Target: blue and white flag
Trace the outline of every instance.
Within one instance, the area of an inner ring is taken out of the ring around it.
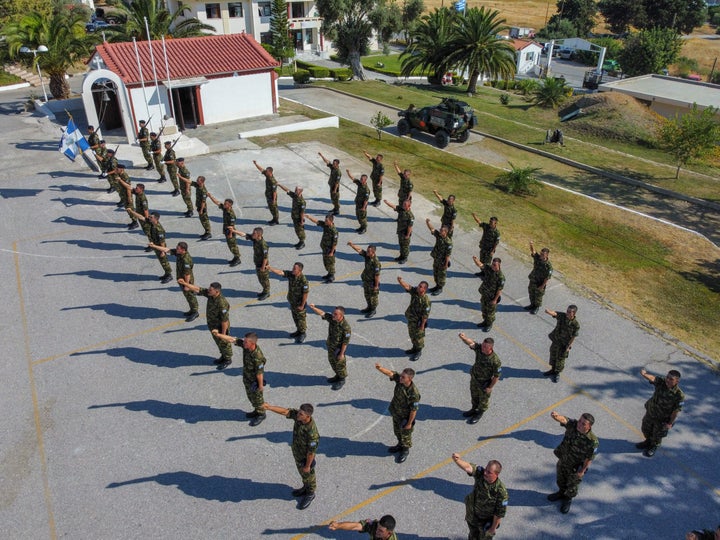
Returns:
[[[466,0],[459,0],[455,3],[455,7],[456,11],[460,12],[464,12],[466,7]]]
[[[75,160],[76,156],[89,149],[89,144],[85,138],[77,127],[72,119],[70,119],[66,129],[63,134],[59,146],[59,151],[68,157],[71,161]]]

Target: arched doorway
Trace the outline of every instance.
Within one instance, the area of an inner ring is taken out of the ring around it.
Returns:
[[[114,82],[108,79],[99,79],[92,84],[91,91],[98,120],[98,127],[106,135],[116,130],[121,130],[116,134],[120,135],[124,127],[120,104],[118,98],[117,87]]]

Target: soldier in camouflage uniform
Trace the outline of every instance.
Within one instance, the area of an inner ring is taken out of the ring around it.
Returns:
[[[394,433],[397,439],[397,444],[388,448],[389,453],[398,453],[397,462],[402,463],[406,461],[412,444],[412,435],[421,396],[413,380],[415,372],[412,368],[406,368],[400,373],[385,368],[377,362],[374,367],[389,378],[391,382],[395,383],[394,395],[389,406],[389,411],[392,417]]]
[[[187,210],[184,217],[193,217],[193,207],[191,195],[191,182],[192,182],[189,170],[185,167],[185,159],[181,157],[176,160],[178,167],[178,178],[180,181],[180,193],[185,204],[186,204]]]
[[[102,161],[98,157],[98,151],[100,147],[100,139],[98,133],[95,131],[94,126],[90,125],[88,128],[87,142],[95,157],[98,167],[100,174],[99,178],[102,178],[102,174],[103,170],[102,165]]]
[[[591,414],[583,413],[578,420],[570,419],[552,411],[551,418],[565,427],[565,435],[559,446],[553,452],[558,459],[556,480],[559,490],[547,496],[550,501],[561,501],[560,512],[564,514],[568,513],[571,505],[572,499],[577,496],[579,486],[591,462],[597,453],[599,444],[598,439],[591,430],[595,420]]]
[[[178,172],[178,168],[176,160],[176,155],[173,149],[173,143],[169,141],[164,142],[165,152],[163,158],[163,162],[166,168],[172,184],[174,188],[173,192],[170,194],[177,197],[180,193],[177,172]]]
[[[207,288],[202,288],[193,284],[189,283],[183,279],[178,279],[178,283],[192,292],[196,294],[207,298],[206,316],[208,328],[211,332],[212,337],[220,352],[221,356],[214,361],[217,370],[223,370],[232,363],[232,359],[233,353],[231,344],[223,340],[217,336],[214,330],[219,334],[229,335],[230,325],[229,315],[230,307],[228,302],[222,294],[222,287],[220,283],[216,282],[211,283]]]
[[[501,362],[494,350],[494,339],[486,337],[481,344],[474,341],[461,332],[458,337],[476,353],[475,362],[470,371],[470,383],[471,405],[470,410],[463,412],[463,417],[468,418],[468,424],[475,424],[480,420],[484,413],[488,409],[492,390],[501,377]]]
[[[153,168],[153,159],[150,150],[150,145],[149,132],[146,126],[146,122],[144,119],[139,121],[140,128],[137,133],[136,137],[142,151],[143,156],[147,163],[145,169],[149,171]]]
[[[556,325],[552,332],[548,335],[551,341],[549,362],[551,369],[543,373],[544,376],[549,376],[554,383],[558,382],[558,376],[562,372],[573,343],[579,332],[579,323],[576,317],[577,306],[571,304],[564,313],[546,309],[544,312],[557,319]]]
[[[206,240],[212,237],[211,231],[211,227],[207,209],[207,203],[208,193],[205,184],[206,180],[204,176],[198,176],[195,182],[186,180],[184,176],[180,176],[181,181],[186,184],[195,188],[195,206],[198,213],[198,217],[205,232],[200,236],[200,240]]]
[[[145,218],[140,225],[148,240],[151,241],[149,217],[149,204],[145,192],[145,185],[141,183],[132,188],[132,193],[134,196],[134,211],[136,212]],[[138,227],[138,222],[133,213],[128,210],[128,214],[134,222],[134,226],[129,226],[130,231]],[[149,247],[144,250],[148,252],[153,249]]]
[[[530,311],[531,314],[536,314],[541,306],[547,283],[552,276],[553,268],[549,260],[549,248],[543,248],[539,253],[535,251],[533,242],[530,240],[530,250],[533,261],[533,268],[528,277],[529,279],[528,291],[530,304],[523,309]]]
[[[304,265],[300,262],[295,262],[291,271],[284,271],[268,266],[268,270],[273,273],[288,279],[288,292],[286,297],[290,306],[293,321],[296,327],[296,331],[291,333],[290,337],[295,338],[296,343],[301,343],[305,341],[307,328],[306,315],[306,304],[309,291],[309,286],[307,278],[303,274]]]
[[[237,245],[236,235],[233,231],[236,224],[236,216],[233,207],[234,201],[231,199],[225,199],[222,203],[209,192],[207,192],[207,195],[223,214],[223,233],[226,239],[226,243],[233,257],[232,259],[228,261],[230,267],[235,267],[241,263],[241,258],[239,249]]]
[[[185,298],[189,305],[190,310],[184,313],[187,322],[191,322],[199,317],[197,297],[187,286],[180,284],[181,278],[185,283],[194,284],[194,278],[193,271],[194,263],[188,251],[188,246],[186,242],[179,242],[176,248],[172,249],[162,246],[158,246],[151,243],[150,247],[156,250],[175,256],[176,260],[176,275],[182,291]]]
[[[336,530],[353,531],[368,534],[371,540],[399,540],[394,531],[396,525],[396,521],[392,515],[384,515],[379,520],[375,519],[374,520],[368,519],[357,522],[342,522],[332,521],[328,526],[330,530]]]
[[[355,211],[359,226],[355,231],[359,234],[364,234],[367,230],[367,207],[369,199],[370,191],[367,185],[367,175],[361,175],[359,179],[352,176],[348,168],[346,172],[349,177],[356,186],[355,205]]]
[[[376,255],[376,245],[370,244],[365,251],[350,241],[347,244],[363,258],[365,262],[364,268],[361,277],[367,307],[359,311],[365,314],[365,318],[370,318],[375,315],[379,299],[379,289],[381,264]]]
[[[303,497],[298,504],[299,509],[306,509],[315,498],[316,485],[315,464],[315,457],[319,446],[320,436],[312,416],[314,409],[312,405],[308,403],[300,405],[299,409],[288,409],[264,403],[264,409],[274,412],[294,421],[293,436],[291,446],[297,469],[302,479],[303,487],[292,491],[292,495],[296,497]]]
[[[211,331],[215,337],[223,341],[243,348],[243,382],[247,396],[254,409],[250,412],[245,412],[245,417],[251,419],[250,426],[255,427],[266,419],[264,404],[264,369],[266,365],[266,359],[257,342],[259,338],[255,332],[247,332],[243,338],[237,338],[227,335],[221,334],[215,329]]]
[[[473,491],[465,497],[466,515],[465,519],[469,529],[468,540],[489,540],[494,537],[501,522],[505,516],[509,499],[507,490],[499,478],[502,468],[501,462],[491,459],[484,468],[463,460],[458,453],[453,453],[451,457],[458,467],[474,478],[475,482]]]
[[[435,285],[430,291],[432,296],[436,296],[441,294],[446,283],[447,271],[450,265],[450,258],[452,251],[453,244],[448,229],[444,224],[439,231],[434,228],[429,218],[426,218],[426,224],[430,232],[435,238],[435,244],[431,252],[433,260],[433,274]]]
[[[132,204],[132,190],[131,181],[127,172],[124,164],[118,163],[116,167],[116,171],[114,175],[114,180],[116,189],[120,198],[120,202],[119,207],[126,208]],[[133,225],[137,226],[137,224],[134,220],[128,225],[128,229],[135,228]]]
[[[345,308],[341,306],[335,307],[331,315],[316,307],[313,303],[308,306],[324,320],[329,323],[328,337],[326,341],[328,360],[335,374],[333,377],[327,379],[327,382],[332,384],[332,390],[338,390],[344,386],[347,375],[346,350],[351,338],[351,329],[349,324],[345,317]]]
[[[410,356],[410,360],[415,361],[420,358],[424,347],[424,343],[425,331],[431,307],[431,303],[430,299],[426,293],[429,285],[426,281],[421,281],[417,287],[413,287],[403,280],[401,276],[397,277],[398,282],[411,296],[410,304],[405,312],[409,336],[413,347],[404,352]]]
[[[474,263],[481,269],[482,279],[482,283],[478,290],[481,295],[481,308],[483,320],[477,326],[487,332],[490,331],[495,321],[497,305],[501,299],[501,295],[505,282],[505,278],[501,268],[501,259],[496,257],[492,261],[491,265],[487,266],[477,257],[473,256]]]
[[[304,225],[306,202],[303,196],[303,188],[296,186],[295,190],[292,192],[286,187],[279,183],[277,184],[292,200],[291,217],[298,242],[294,245],[295,249],[302,249],[305,245],[306,235]]]
[[[384,173],[383,156],[382,154],[378,154],[373,158],[368,152],[364,151],[364,155],[372,163],[372,170],[370,175],[374,200],[371,204],[376,207],[380,206],[382,199],[382,188]]]
[[[100,140],[99,145],[95,152],[95,157],[101,173],[98,177],[99,179],[103,178],[107,178],[107,173],[108,157],[106,144],[106,140]],[[107,188],[107,193],[111,193],[113,191],[113,187],[111,186]]]
[[[118,172],[118,161],[115,155],[115,149],[106,149],[105,174],[109,184],[108,193],[115,191],[119,194],[118,185],[116,179],[116,175]],[[120,208],[121,201],[116,204]]]
[[[149,222],[150,226],[149,235],[150,241],[148,247],[154,250],[157,257],[165,273],[159,277],[161,283],[165,284],[172,280],[172,274],[170,265],[164,252],[157,247],[166,248],[165,238],[166,234],[164,229],[160,222],[160,214],[156,212],[151,213],[147,218],[133,210],[128,206],[126,209],[130,214],[142,222]]]
[[[319,226],[324,230],[321,239],[320,246],[323,258],[323,264],[327,272],[321,279],[326,283],[332,283],[335,279],[335,255],[338,238],[337,230],[334,225],[334,215],[328,214],[324,220],[318,220],[308,215],[308,219],[314,224]]]
[[[150,135],[151,139],[150,148],[152,155],[154,166],[159,175],[158,183],[162,183],[166,182],[165,172],[165,168],[162,161],[162,145],[158,133],[151,132]]]
[[[332,215],[339,215],[340,211],[340,201],[339,192],[341,176],[340,162],[338,159],[334,159],[332,163],[322,155],[319,151],[318,154],[325,163],[330,171],[328,182],[330,197],[333,206]]]
[[[262,287],[262,291],[258,295],[258,300],[263,300],[269,297],[270,291],[269,268],[268,256],[269,248],[263,237],[263,229],[259,227],[254,228],[252,233],[245,233],[237,230],[231,227],[232,232],[244,238],[249,238],[253,245],[253,260],[256,270],[256,274],[259,282]]]
[[[684,404],[685,397],[683,392],[678,385],[682,374],[676,370],[670,370],[665,377],[652,375],[642,368],[640,374],[654,386],[653,396],[645,404],[646,413],[643,418],[641,427],[645,440],[635,446],[643,450],[646,457],[652,457],[656,452],[662,440],[673,426]]]
[[[496,249],[499,243],[500,233],[497,227],[498,220],[497,217],[491,217],[488,223],[480,221],[476,214],[472,213],[473,218],[483,231],[483,234],[479,243],[480,253],[479,258],[484,265],[488,266],[490,265]]]
[[[409,256],[411,239],[414,221],[414,216],[411,210],[411,199],[406,199],[399,205],[395,205],[384,199],[385,204],[398,213],[396,232],[398,239],[400,254],[394,260],[400,264],[404,264],[407,260]]]
[[[413,182],[412,184],[411,177],[412,173],[410,169],[401,170],[401,169],[396,161],[394,165],[396,171],[399,176],[400,181],[400,185],[398,193],[398,205],[402,207],[404,200],[412,200]]]
[[[258,164],[254,159],[253,163],[260,172],[265,177],[265,195],[268,208],[271,213],[272,219],[268,221],[268,225],[274,225],[279,224],[279,211],[277,203],[277,182],[274,176],[273,168],[271,167],[264,168]]]
[[[457,217],[457,210],[454,205],[455,199],[455,195],[449,195],[446,200],[441,196],[437,190],[433,190],[433,192],[439,201],[443,206],[443,213],[441,217],[441,225],[448,227],[448,236],[452,238],[454,227],[454,222]]]

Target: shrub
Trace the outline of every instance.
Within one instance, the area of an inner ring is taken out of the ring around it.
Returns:
[[[304,69],[298,69],[293,75],[293,79],[295,83],[300,84],[308,84],[310,81],[310,72]]]
[[[311,66],[307,68],[310,74],[314,78],[325,78],[329,77],[330,73],[328,68],[316,66]]]
[[[501,94],[499,98],[502,105],[508,105],[510,100],[510,96],[507,94]]]
[[[541,168],[529,167],[525,167],[519,168],[510,163],[511,171],[506,172],[501,174],[495,179],[494,183],[497,187],[510,194],[525,195],[534,195],[542,185],[536,178],[536,174]]]
[[[352,73],[351,69],[347,68],[333,68],[329,70],[329,76],[333,77],[335,80],[342,81],[346,81],[352,79]]]
[[[539,81],[535,79],[524,79],[517,82],[517,89],[522,95],[526,95],[534,93],[540,85]]]

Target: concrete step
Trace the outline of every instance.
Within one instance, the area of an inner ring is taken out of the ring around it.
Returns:
[[[7,72],[17,76],[34,86],[40,86],[41,82],[39,77],[36,73],[16,64],[3,66],[3,69]]]

